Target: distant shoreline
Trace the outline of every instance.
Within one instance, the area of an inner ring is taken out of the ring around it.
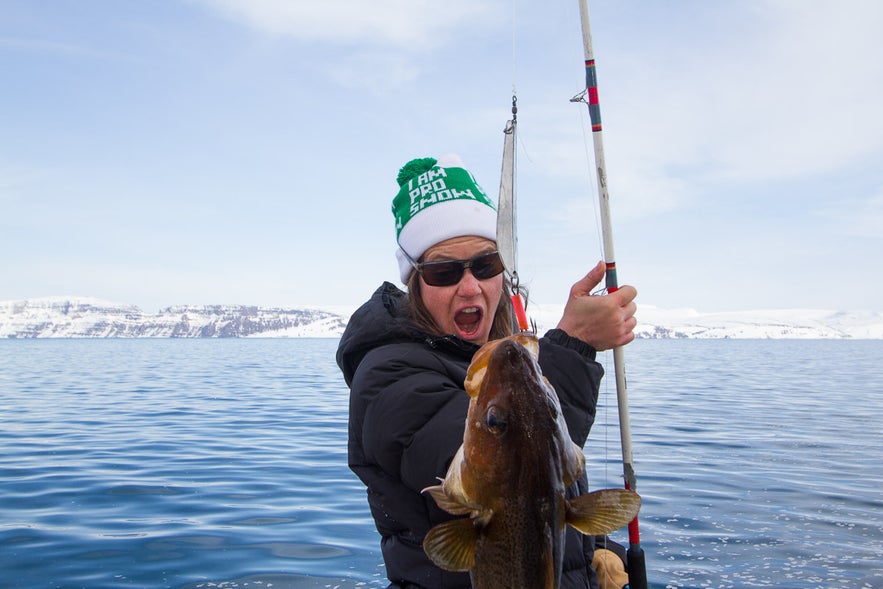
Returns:
[[[0,339],[183,338],[340,338],[354,309],[337,306],[333,310],[317,307],[295,308],[269,308],[245,305],[180,305],[165,308],[156,313],[147,313],[134,306],[85,297],[47,297],[0,302]],[[663,309],[646,305],[638,305],[636,337],[645,339],[883,339],[883,313],[870,311],[836,311],[801,309],[703,313],[690,309]],[[528,313],[541,334],[555,326],[563,305],[528,305]]]

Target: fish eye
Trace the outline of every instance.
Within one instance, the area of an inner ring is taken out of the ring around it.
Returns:
[[[490,432],[496,435],[502,435],[507,429],[508,425],[505,414],[502,410],[495,406],[488,407],[486,418],[486,423]]]

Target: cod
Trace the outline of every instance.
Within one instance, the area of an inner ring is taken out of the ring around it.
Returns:
[[[550,383],[543,377],[537,361],[539,346],[535,335],[522,333],[485,344],[475,355],[466,375],[465,387],[470,399],[463,442],[439,485],[426,488],[441,509],[456,515],[470,515],[437,525],[429,531],[423,543],[424,551],[437,566],[450,571],[469,571],[474,589],[558,589],[561,577],[566,524],[588,535],[607,534],[627,524],[639,513],[640,499],[636,493],[621,489],[606,489],[567,499],[564,491],[582,475],[586,461],[581,448],[571,441],[557,395]]]

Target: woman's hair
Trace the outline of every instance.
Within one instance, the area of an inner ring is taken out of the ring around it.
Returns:
[[[410,316],[413,323],[416,327],[426,332],[439,335],[445,335],[433,319],[423,300],[421,289],[421,280],[418,272],[413,271],[407,281]],[[514,333],[514,316],[511,305],[512,285],[508,276],[504,272],[502,293],[496,309],[489,336],[489,340],[499,339]],[[526,289],[518,288],[522,295],[526,299]]]

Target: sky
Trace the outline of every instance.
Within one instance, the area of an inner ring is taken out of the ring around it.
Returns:
[[[0,5],[0,300],[81,295],[136,305],[149,312],[180,304],[237,304],[288,307],[357,307],[385,280],[398,283],[391,204],[399,168],[411,158],[456,153],[492,197],[498,193],[504,129],[514,93],[518,102],[517,197],[520,278],[536,304],[564,303],[570,287],[602,257],[594,164],[587,108],[569,100],[585,87],[578,0],[373,0],[169,0],[162,2],[106,0],[4,0]],[[883,310],[883,8],[878,0],[744,0],[739,2],[590,0],[616,260],[620,283],[637,287],[639,304],[707,312],[770,309]]]

